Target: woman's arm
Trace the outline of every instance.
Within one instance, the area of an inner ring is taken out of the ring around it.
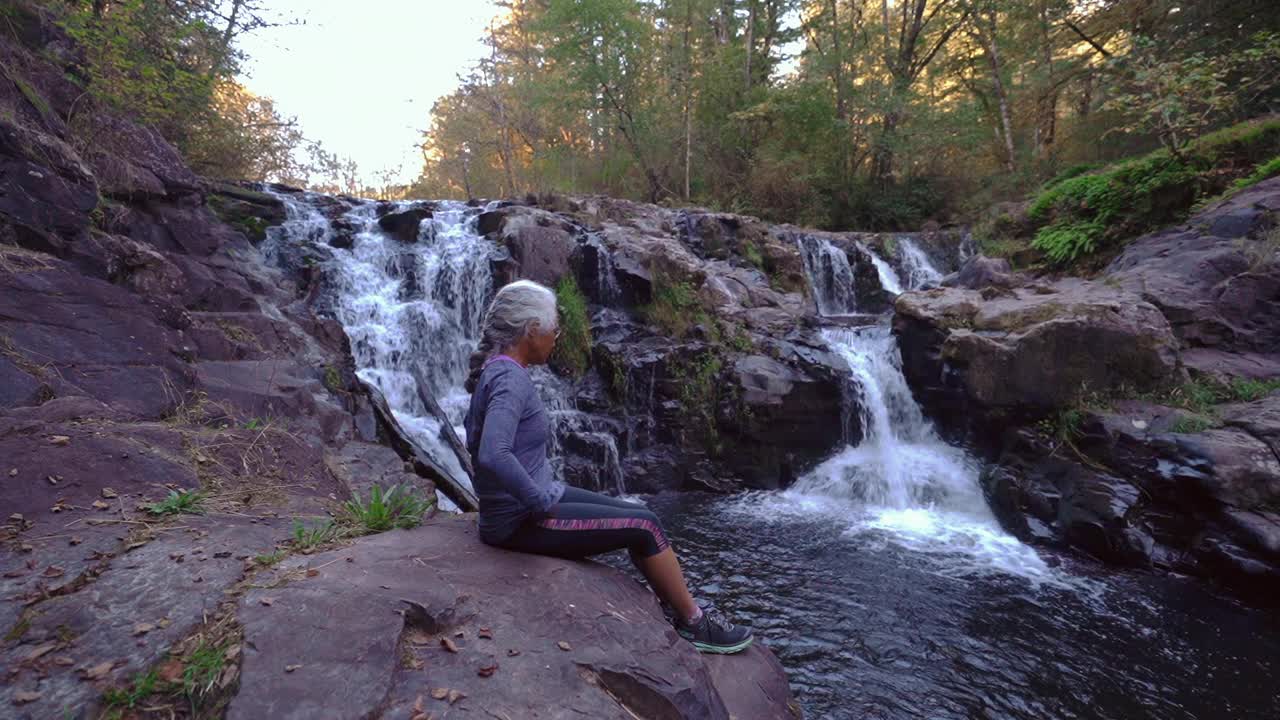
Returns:
[[[544,511],[542,496],[532,479],[512,450],[516,430],[532,386],[525,390],[517,385],[510,376],[498,378],[489,390],[477,458],[479,471],[491,474],[506,491],[528,508],[536,512]]]

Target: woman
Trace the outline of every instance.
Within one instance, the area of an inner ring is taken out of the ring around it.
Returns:
[[[473,394],[465,422],[468,449],[475,469],[474,485],[480,501],[479,526],[481,539],[488,544],[516,551],[572,558],[582,558],[625,548],[660,598],[674,611],[677,632],[702,652],[735,653],[748,647],[752,640],[751,630],[733,625],[711,607],[700,607],[689,593],[677,559],[656,516],[642,506],[573,487],[554,479],[547,456],[550,423],[526,367],[547,362],[559,335],[556,296],[547,288],[529,281],[520,281],[501,287],[485,315],[479,350],[471,357],[471,372],[465,387]]]

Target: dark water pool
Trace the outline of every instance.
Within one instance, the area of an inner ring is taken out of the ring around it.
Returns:
[[[644,499],[665,521],[697,595],[712,599],[767,640],[787,669],[793,689],[810,718],[1109,718],[1120,719],[1163,718],[1280,718],[1280,623],[1275,616],[1216,595],[1196,581],[1105,571],[1090,563],[1048,557],[1056,573],[1081,586],[1035,587],[1022,578],[992,572],[957,578],[945,557],[903,549],[875,533],[847,533],[848,525],[828,517],[779,519],[725,511],[735,500],[689,494],[669,494]]]

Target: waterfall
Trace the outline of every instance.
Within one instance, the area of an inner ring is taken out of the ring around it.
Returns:
[[[906,275],[906,285],[908,289],[919,289],[938,282],[942,277],[942,273],[935,268],[927,255],[911,238],[903,236],[897,240],[899,260]]]
[[[883,289],[895,295],[901,294],[903,290],[902,284],[896,272],[885,260],[861,243],[858,243],[858,247],[867,257],[876,269],[880,284]]]
[[[488,243],[481,242],[473,227],[477,211],[460,203],[440,203],[420,227],[417,242],[405,244],[385,234],[377,222],[377,203],[357,200],[342,216],[343,223],[354,230],[351,249],[326,248],[333,255],[326,268],[332,311],[347,333],[359,377],[382,391],[400,424],[456,478],[467,478],[441,437],[441,423],[421,404],[411,371],[418,368],[431,386],[425,389],[437,399],[459,435],[469,396],[462,387],[471,353],[476,348],[482,315],[491,290]],[[331,223],[315,208],[316,197],[276,194],[285,204],[288,219],[282,226],[269,230],[263,253],[270,259],[289,243],[324,245],[332,235]],[[413,203],[396,203],[393,213],[408,209]]]
[[[817,511],[847,520],[849,534],[870,533],[939,559],[944,572],[958,576],[993,571],[1019,576],[1038,584],[1053,574],[1034,551],[1000,529],[986,502],[978,481],[979,465],[967,452],[944,442],[924,416],[903,375],[900,351],[885,318],[879,324],[854,329],[827,327],[821,333],[829,349],[843,359],[850,372],[846,415],[858,414],[863,429],[855,444],[850,444],[805,475],[784,493],[769,497],[761,509],[758,497],[741,501],[746,511],[771,517],[808,516]],[[821,309],[852,306],[852,287],[833,283],[830,266],[813,261],[827,256],[814,242],[800,244],[810,282]],[[918,287],[942,275],[913,242],[898,240],[909,289]],[[901,293],[903,287],[891,268],[866,247],[860,247],[876,266],[884,290]]]
[[[831,244],[827,239],[810,235],[798,235],[797,242],[816,302],[819,314],[826,316],[851,314],[856,311],[856,288],[854,276],[845,252]]]

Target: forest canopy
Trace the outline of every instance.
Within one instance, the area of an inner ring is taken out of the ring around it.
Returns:
[[[486,37],[489,52],[450,95],[435,103],[423,144],[424,168],[412,194],[436,197],[495,197],[545,192],[602,193],[659,202],[696,203],[777,220],[836,228],[892,229],[966,216],[992,202],[1016,198],[1062,171],[1165,147],[1175,155],[1201,132],[1276,110],[1276,70],[1280,68],[1280,15],[1269,0],[814,0],[503,0]]]

